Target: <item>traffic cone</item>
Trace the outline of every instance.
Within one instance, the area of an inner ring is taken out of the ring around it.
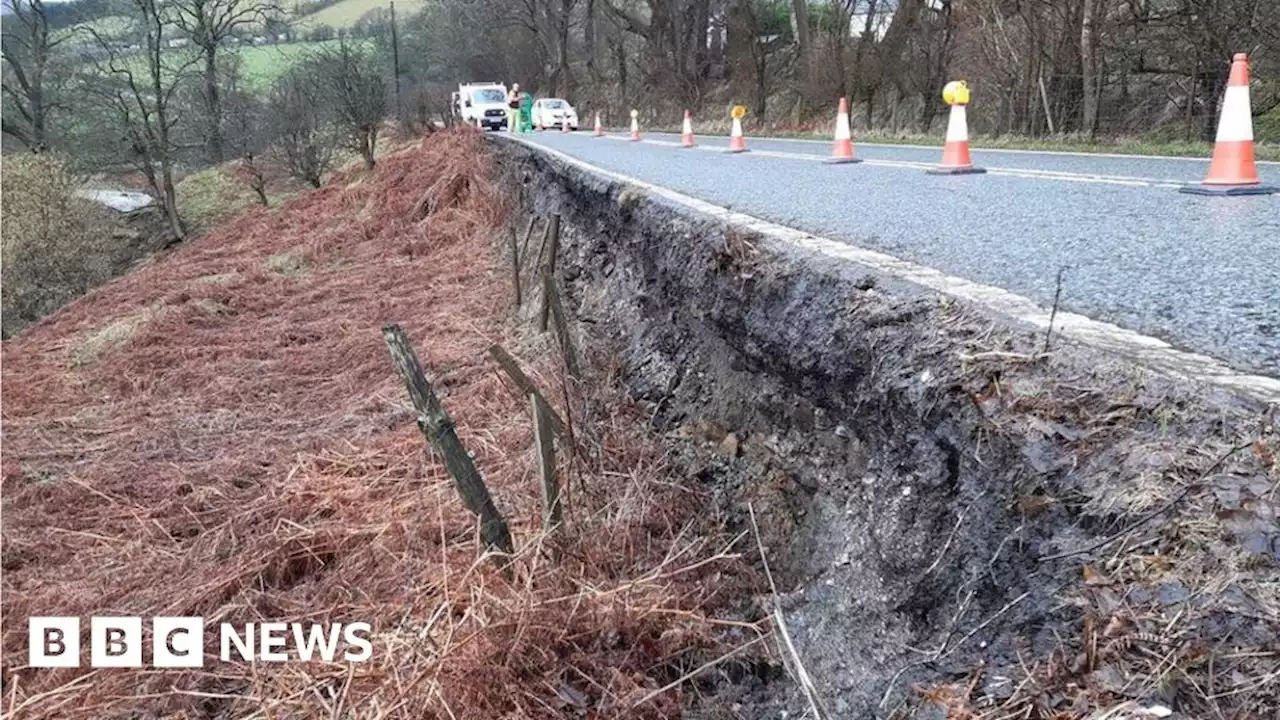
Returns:
[[[839,103],[838,113],[834,136],[834,140],[832,152],[832,157],[824,162],[832,164],[844,164],[861,162],[854,155],[854,148],[851,136],[848,105],[847,99],[842,97]]]
[[[567,118],[562,118],[561,129],[561,133],[566,133],[570,132],[570,127],[569,127]]]
[[[695,143],[691,120],[691,115],[690,111],[685,109],[682,131],[682,147],[687,148],[691,148],[695,147]]]
[[[630,137],[630,142],[637,142],[641,140],[640,135],[637,116],[633,115],[631,120]]]
[[[739,153],[748,152],[742,130],[740,118],[734,117],[733,119],[728,151],[731,153]]]
[[[601,121],[599,112],[595,112],[595,122],[594,137],[603,137],[605,134]]]
[[[930,174],[940,174],[949,175],[986,173],[985,169],[975,167],[970,157],[966,110],[968,92],[965,88],[963,101],[952,102],[941,165],[926,172]]]
[[[1255,162],[1255,152],[1252,128],[1248,59],[1247,54],[1237,53],[1233,57],[1228,84],[1224,95],[1213,155],[1206,179],[1200,186],[1183,186],[1180,190],[1186,193],[1206,195],[1256,195],[1276,193],[1278,188],[1261,185]]]

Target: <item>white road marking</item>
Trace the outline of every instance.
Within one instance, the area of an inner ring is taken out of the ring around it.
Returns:
[[[997,287],[967,280],[885,254],[784,226],[691,197],[670,189],[602,168],[526,138],[510,138],[566,164],[618,182],[633,185],[693,212],[716,218],[728,225],[754,232],[784,245],[802,249],[829,259],[856,263],[914,284],[976,304],[1041,330],[1048,330],[1051,312],[1027,298]],[[1280,379],[1240,372],[1210,356],[1176,349],[1165,341],[1079,314],[1058,310],[1054,325],[1060,334],[1084,345],[1120,355],[1159,373],[1219,387],[1263,403],[1280,403]]]
[[[1188,184],[1153,178],[1077,173],[1062,171],[991,167],[981,166],[991,175],[1035,179],[1109,184],[1136,187],[1155,187],[1176,189]],[[748,143],[749,154],[760,156],[823,162],[830,156],[780,151],[752,149]],[[882,167],[917,169],[928,169],[938,166],[934,163],[878,159],[864,159],[864,164]],[[680,143],[642,138],[639,143],[664,146],[680,147]],[[727,153],[727,147],[715,145],[709,146],[699,145],[692,149],[721,153]],[[631,142],[630,138],[606,134],[606,138]]]
[[[1175,161],[1208,164],[1210,158],[1163,155],[1152,155],[1057,150],[1036,150],[974,146],[971,141],[971,150],[986,153],[1001,153],[1096,158]],[[857,146],[879,147],[921,150],[935,150],[941,153],[942,145],[932,145],[900,143],[859,142],[855,136],[854,141]],[[774,142],[783,142],[813,144],[826,144],[831,142],[820,138],[795,138],[762,136],[758,139]],[[1280,166],[1280,161],[1256,160],[1256,165]],[[663,135],[668,133],[653,133],[657,135]]]

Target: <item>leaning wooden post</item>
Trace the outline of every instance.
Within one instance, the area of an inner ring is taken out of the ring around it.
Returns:
[[[560,230],[560,214],[554,214],[551,218],[549,229],[550,236],[549,248],[550,252],[543,272],[554,275],[558,250]],[[549,303],[544,284],[544,293],[540,310],[538,324],[538,332],[546,332],[548,325]]]
[[[520,248],[519,256],[522,265],[527,252],[533,231],[537,221],[537,215],[531,215],[528,222]]]
[[[388,324],[383,327],[382,332],[397,372],[405,384],[418,417],[418,425],[437,454],[441,456],[466,506],[481,519],[481,535],[487,545],[509,555],[514,553],[513,543],[507,524],[495,506],[480,474],[456,433],[454,423],[432,389],[426,378],[420,362],[405,333],[398,325]]]
[[[516,308],[520,308],[522,304],[521,280],[519,251],[514,228],[508,232],[509,243],[511,254],[512,267]]]
[[[550,309],[550,313],[554,322],[566,368],[567,374],[574,379],[580,379],[579,364],[575,346],[569,333],[568,325],[559,293],[552,275],[549,270],[544,272],[543,279],[543,293],[546,304]]]
[[[562,523],[562,510],[560,500],[560,490],[556,472],[553,436],[549,419],[549,407],[539,395],[535,393],[529,395],[533,413],[539,474],[541,480],[543,509],[543,521],[544,531],[552,534]]]
[[[535,272],[537,266],[541,263],[551,228],[550,221],[543,225],[543,231],[541,234],[537,253],[535,257],[534,264]],[[523,271],[530,255],[529,253],[522,253],[522,271]]]
[[[542,399],[548,412],[548,419],[556,436],[565,437],[565,424],[553,407],[549,404],[533,382],[524,372],[514,357],[509,354],[502,346],[496,344],[490,347],[489,352],[503,370],[514,383],[524,396],[537,395]]]

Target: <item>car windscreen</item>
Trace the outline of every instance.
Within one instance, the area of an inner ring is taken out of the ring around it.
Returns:
[[[561,99],[549,99],[544,101],[544,106],[553,109],[563,109],[568,107],[568,103]]]
[[[506,98],[502,90],[495,88],[487,88],[472,91],[472,101],[478,103],[504,103]]]

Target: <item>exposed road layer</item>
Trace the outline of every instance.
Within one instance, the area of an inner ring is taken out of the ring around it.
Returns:
[[[1105,156],[974,149],[974,162],[989,174],[951,177],[928,175],[923,171],[940,157],[940,149],[893,146],[859,146],[856,154],[866,162],[848,165],[823,165],[830,145],[811,141],[748,139],[749,154],[727,154],[727,138],[697,136],[699,148],[681,149],[678,136],[653,134],[636,143],[614,134],[604,138],[547,132],[522,137],[609,170],[744,213],[1008,290],[1049,307],[1053,302],[1059,268],[1065,268],[1060,303],[1064,309],[1167,340],[1175,346],[1221,359],[1240,369],[1280,377],[1280,195],[1224,198],[1186,195],[1173,188],[1202,180],[1208,160]],[[1259,165],[1264,183],[1280,184],[1280,163]]]

